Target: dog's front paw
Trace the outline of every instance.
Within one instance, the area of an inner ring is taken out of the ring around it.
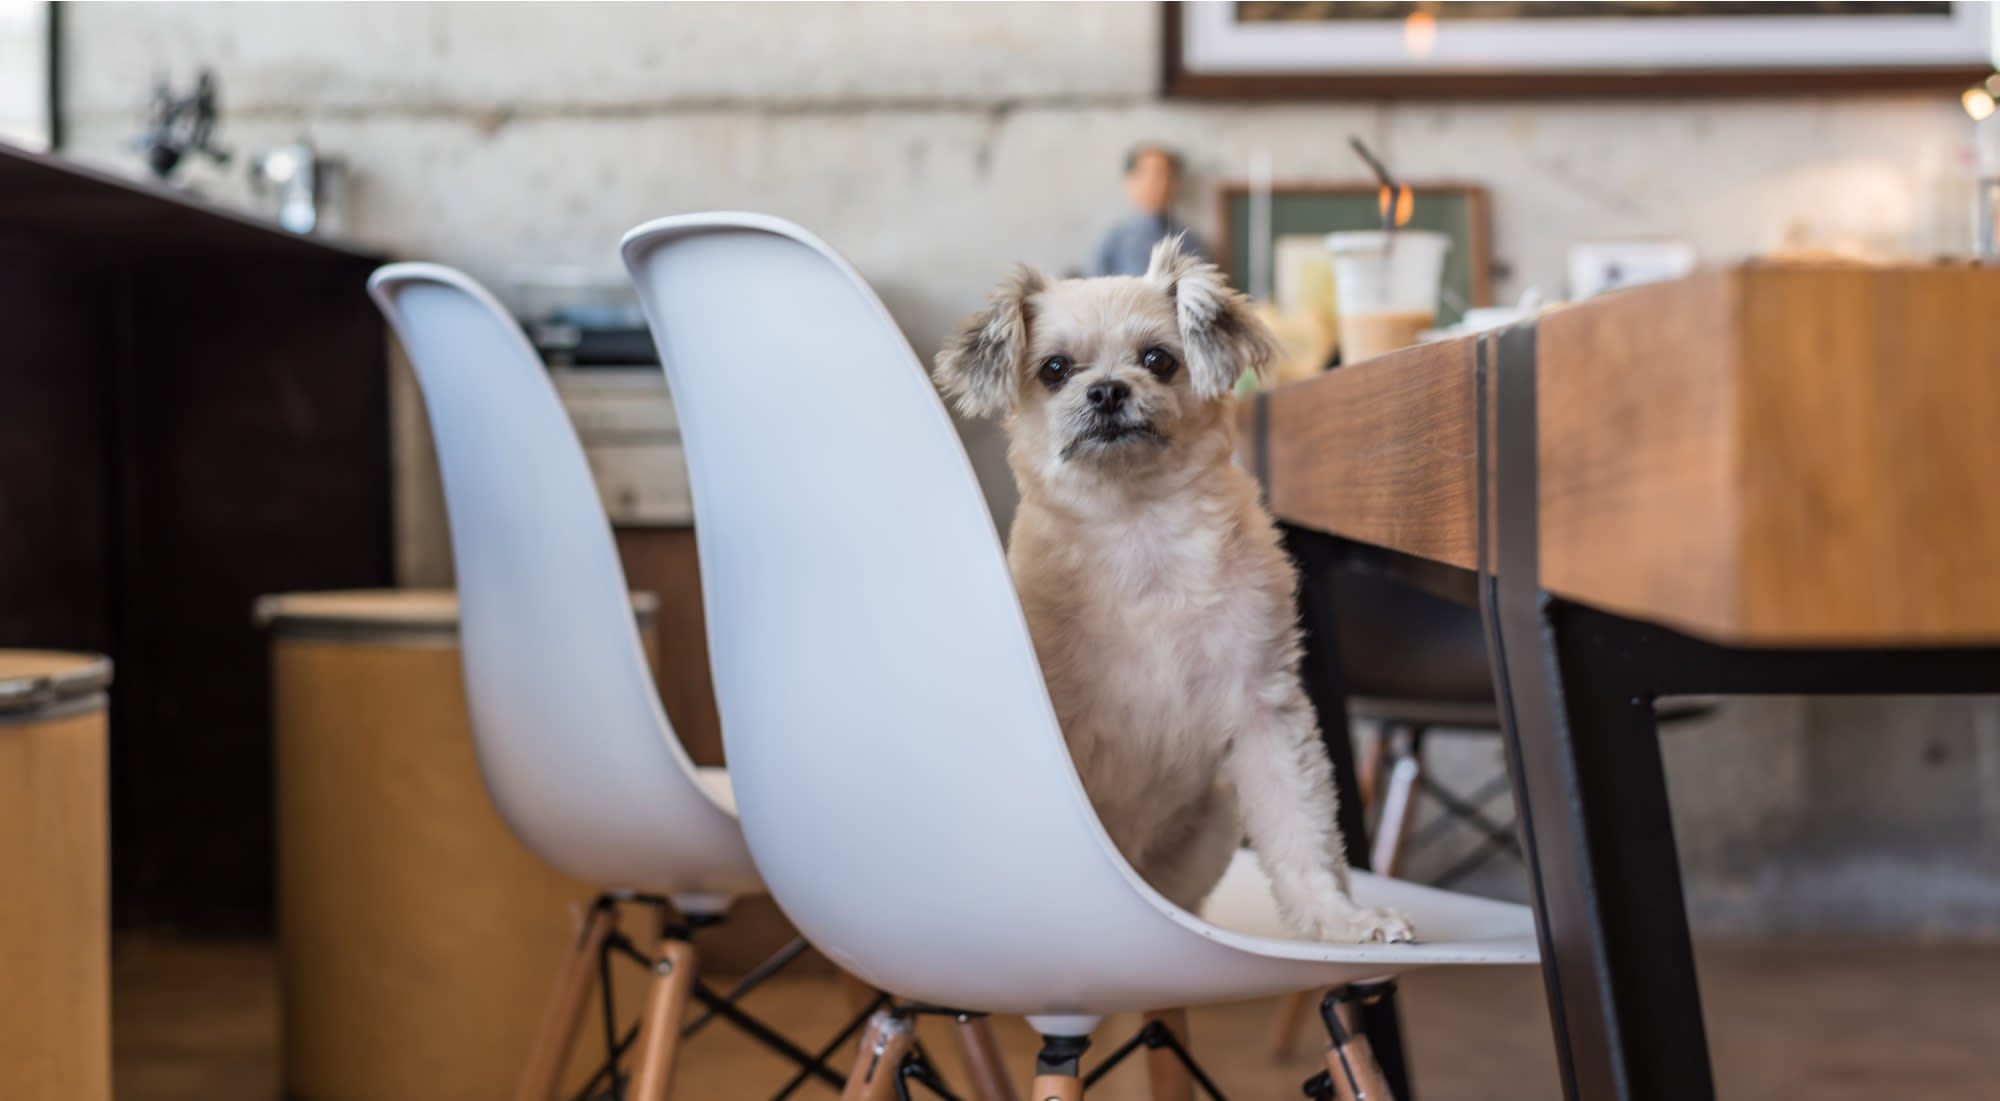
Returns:
[[[1327,913],[1310,923],[1309,935],[1316,940],[1333,943],[1403,943],[1415,941],[1413,927],[1407,916],[1395,910],[1384,908],[1353,908]]]

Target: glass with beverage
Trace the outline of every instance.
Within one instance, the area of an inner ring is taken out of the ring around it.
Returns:
[[[1335,232],[1325,240],[1334,257],[1335,290],[1343,363],[1355,363],[1417,342],[1418,334],[1433,326],[1449,238],[1441,233],[1419,230]]]

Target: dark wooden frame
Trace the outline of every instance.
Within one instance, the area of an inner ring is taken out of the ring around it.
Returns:
[[[1439,181],[1410,181],[1408,185],[1414,193],[1461,192],[1466,195],[1471,229],[1468,262],[1472,280],[1470,305],[1474,307],[1492,306],[1493,262],[1489,192],[1483,185],[1443,179]],[[1333,181],[1296,181],[1273,184],[1272,197],[1308,195],[1373,195],[1380,186],[1371,180],[1353,179]],[[1214,252],[1218,264],[1226,265],[1232,249],[1229,214],[1232,201],[1249,194],[1249,185],[1242,183],[1226,183],[1218,191],[1216,201],[1217,213]]]
[[[1226,100],[1299,100],[1378,97],[1443,98],[1466,96],[1568,97],[1781,95],[1814,92],[1854,92],[1905,89],[1958,90],[1989,77],[1991,71],[1983,66],[1867,69],[1707,70],[1639,71],[1614,73],[1543,71],[1508,73],[1335,75],[1324,73],[1196,74],[1183,66],[1180,0],[1165,0],[1161,5],[1161,95],[1167,98]]]

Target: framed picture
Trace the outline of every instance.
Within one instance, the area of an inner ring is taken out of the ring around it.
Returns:
[[[60,8],[47,0],[0,0],[0,140],[40,152],[60,146],[56,41]]]
[[[1171,96],[1229,98],[1396,95],[1734,93],[1930,86],[1957,90],[1990,74],[1995,65],[1988,0],[1810,0],[1803,2],[1668,0],[1407,2],[1255,0],[1192,0],[1164,5],[1164,91]]]
[[[1491,249],[1487,194],[1484,188],[1466,183],[1409,183],[1413,201],[1407,228],[1439,231],[1451,239],[1442,279],[1438,323],[1455,324],[1467,308],[1491,305]],[[1274,241],[1346,230],[1381,229],[1378,185],[1372,181],[1280,184],[1272,188],[1270,233]],[[1245,184],[1229,184],[1220,191],[1215,256],[1235,287],[1274,286],[1277,279],[1274,258],[1279,249],[1252,250],[1251,191]],[[1267,270],[1259,274],[1250,272],[1252,251],[1258,251]]]

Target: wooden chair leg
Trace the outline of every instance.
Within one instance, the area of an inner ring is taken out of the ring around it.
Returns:
[[[1151,1101],[1194,1101],[1193,1081],[1186,1068],[1172,1051],[1164,1047],[1147,1050],[1148,1072]],[[1148,1012],[1143,1016],[1147,1024],[1158,1022],[1164,1025],[1186,1050],[1189,1037],[1187,1015],[1184,1008]]]
[[[1328,1021],[1328,1044],[1326,1048],[1326,1077],[1332,1081],[1332,1097],[1338,1101],[1396,1101],[1368,1040],[1368,1033],[1363,1033],[1358,1008],[1351,1000],[1334,1004],[1335,1021]],[[1336,991],[1336,995],[1359,995],[1362,984]]]
[[[1341,1101],[1394,1101],[1366,1036],[1355,1033],[1344,1047],[1329,1047],[1326,1051],[1326,1065],[1334,1084],[1336,1097]]]
[[[635,1067],[631,1090],[626,1096],[632,1101],[663,1101],[668,1095],[686,1009],[697,974],[697,959],[694,947],[685,939],[662,939],[655,959],[654,976],[647,997],[636,1045]]]
[[[907,1018],[896,1015],[885,1009],[877,1011],[871,1018],[862,1036],[861,1044],[842,1095],[842,1101],[887,1101],[896,1095],[895,1083],[903,1059],[914,1043],[914,1023]]]
[[[954,1024],[954,1040],[969,1083],[971,1096],[979,1101],[1018,1101],[1013,1079],[1007,1073],[1005,1062],[989,1016],[959,1018]]]
[[[560,970],[515,1093],[516,1101],[552,1101],[575,1043],[587,1000],[596,980],[598,956],[605,941],[617,924],[617,914],[612,906],[596,906],[590,912],[589,918],[571,945]]]
[[[1275,1017],[1269,1054],[1275,1060],[1289,1059],[1294,1053],[1298,1033],[1318,995],[1318,991],[1299,991],[1285,995],[1280,999]]]
[[[1031,1088],[1030,1101],[1081,1101],[1084,1091],[1080,1068],[1082,1055],[1090,1045],[1088,1035],[1042,1035],[1042,1046],[1036,1057],[1036,1072]]]

